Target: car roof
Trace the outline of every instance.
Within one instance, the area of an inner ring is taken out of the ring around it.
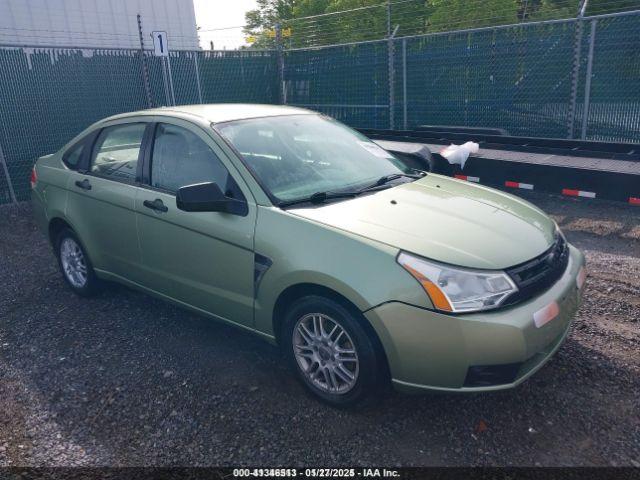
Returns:
[[[238,120],[253,118],[304,114],[308,115],[317,113],[310,110],[294,107],[278,105],[229,103],[227,104],[203,104],[163,107],[132,112],[116,115],[105,120],[111,120],[122,119],[133,116],[146,115],[174,115],[178,117],[183,115],[200,117],[200,118],[209,122],[216,123]]]

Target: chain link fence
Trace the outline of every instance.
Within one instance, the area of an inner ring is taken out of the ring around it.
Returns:
[[[386,40],[349,45],[309,49],[289,50],[284,51],[284,100],[286,104],[317,110],[344,121],[353,126],[373,128],[389,128],[389,89],[388,44]]]
[[[293,48],[279,31],[280,48],[272,50],[200,51],[175,51],[166,59],[142,50],[0,47],[0,204],[28,199],[30,170],[37,157],[54,152],[88,125],[108,115],[162,105],[229,102],[284,103],[322,111],[354,127],[410,129],[426,125],[494,127],[503,129],[514,135],[628,142],[640,142],[640,10],[589,17],[543,21],[401,37],[395,38],[391,11],[386,26],[388,38],[335,45]]]
[[[30,170],[35,160],[40,156],[54,152],[92,123],[110,115],[152,107],[179,104],[232,102],[279,103],[278,82],[275,52],[265,51],[176,51],[167,59],[156,57],[146,50],[141,58],[141,50],[5,47],[0,47],[0,204],[28,199]],[[145,64],[148,74],[148,93],[144,78]]]
[[[0,48],[0,142],[6,167],[4,182],[0,182],[0,204],[12,200],[12,191],[18,201],[27,199],[30,168],[38,156],[54,152],[88,125],[101,118],[124,111],[130,111],[147,107],[139,57],[139,52],[127,50],[82,50],[30,48]],[[7,173],[12,183],[12,189],[7,182]]]
[[[286,103],[318,109],[355,127],[368,128],[412,129],[424,125],[488,127],[504,129],[511,135],[628,142],[640,142],[640,12],[626,12],[593,17],[545,21],[438,33],[343,45],[284,50]]]
[[[402,118],[402,128],[414,128],[421,125],[458,125],[500,128],[513,135],[556,137],[566,137],[572,77],[573,44],[575,21],[529,24],[456,33],[437,34],[399,40],[401,54],[396,56],[396,67],[402,88],[395,96],[411,107],[398,112],[397,118]]]
[[[583,20],[583,30],[580,67],[577,77],[578,82],[574,129],[567,136],[581,139],[620,142],[640,142],[640,12],[628,15],[618,15],[588,18]]]

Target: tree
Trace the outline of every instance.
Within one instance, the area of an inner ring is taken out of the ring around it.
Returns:
[[[326,13],[330,7],[331,0],[257,0],[257,8],[249,11],[245,14],[246,25],[244,31],[247,36],[254,38],[253,47],[262,48],[275,46],[275,28],[278,23],[287,29],[287,21]],[[373,2],[378,0],[370,0]]]
[[[258,8],[247,12],[245,33],[255,39],[252,46],[260,48],[275,46],[275,26],[278,22],[283,29],[285,46],[293,47],[334,44],[386,38],[388,32],[388,11],[390,11],[391,27],[400,36],[415,35],[433,32],[456,30],[549,19],[576,17],[582,0],[391,0],[388,4],[381,0],[258,0]],[[587,14],[591,15],[640,7],[640,0],[589,0]]]
[[[619,11],[634,10],[640,9],[640,0],[589,0],[586,11],[586,15],[597,15]]]

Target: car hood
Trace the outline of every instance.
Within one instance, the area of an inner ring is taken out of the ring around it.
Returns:
[[[499,191],[438,175],[430,174],[424,178],[372,194],[349,200],[317,207],[289,210],[293,214],[437,261],[471,268],[500,269],[522,263],[539,255],[550,247],[554,240],[555,224],[545,213],[529,203],[511,195]]]

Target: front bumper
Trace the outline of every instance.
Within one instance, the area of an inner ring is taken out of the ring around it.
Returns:
[[[398,390],[409,391],[431,390],[472,392],[504,389],[516,386],[534,373],[554,354],[568,334],[570,324],[579,304],[583,288],[579,279],[585,263],[583,253],[570,245],[570,259],[565,273],[551,288],[541,295],[521,304],[501,310],[470,314],[448,315],[397,302],[386,303],[364,313],[378,334],[386,353],[394,385]],[[469,375],[481,368],[508,365],[513,369],[513,374],[506,383],[497,383],[470,387]]]

